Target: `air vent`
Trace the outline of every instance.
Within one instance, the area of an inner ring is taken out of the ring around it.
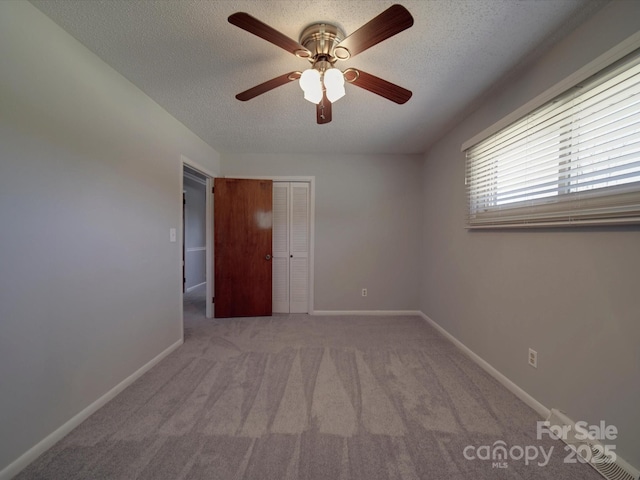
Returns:
[[[615,461],[611,461],[609,456],[606,453],[605,447],[599,441],[595,440],[582,439],[576,438],[576,423],[562,412],[556,409],[552,409],[548,418],[549,425],[563,428],[563,431],[568,432],[561,439],[568,445],[574,448],[576,455],[580,456],[605,478],[609,480],[640,480],[640,472],[617,455]]]

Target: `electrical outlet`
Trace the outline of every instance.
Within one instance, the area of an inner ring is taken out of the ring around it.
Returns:
[[[367,290],[368,289],[364,288],[362,290],[362,296],[365,297],[367,296]]]
[[[535,368],[537,368],[537,351],[533,350],[534,349],[529,348],[528,361],[529,365]]]

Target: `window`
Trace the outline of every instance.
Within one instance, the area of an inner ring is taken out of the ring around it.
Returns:
[[[636,51],[578,84],[488,137],[466,148],[466,181],[469,213],[468,227],[578,225],[608,223],[640,223],[640,51]]]

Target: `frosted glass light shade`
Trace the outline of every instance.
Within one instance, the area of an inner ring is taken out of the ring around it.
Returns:
[[[300,86],[304,93],[304,98],[312,103],[317,104],[321,101],[323,96],[321,78],[320,72],[314,69],[307,69],[302,74],[299,81]]]
[[[341,98],[345,95],[344,80],[343,72],[336,68],[332,68],[324,72],[324,85],[326,90],[326,94],[329,101],[333,103]]]
[[[312,103],[316,104],[316,105],[320,103],[322,99],[322,93],[321,88],[320,90],[316,90],[304,93],[304,99]]]

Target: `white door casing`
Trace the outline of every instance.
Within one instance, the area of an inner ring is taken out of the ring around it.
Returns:
[[[214,178],[220,176],[217,172],[211,171],[199,164],[182,155],[180,169],[180,199],[182,198],[184,171],[184,165],[185,165],[203,174],[206,178],[206,217],[205,221],[206,237],[206,277],[207,281],[206,290],[206,318],[212,318],[214,314],[213,295],[214,289],[213,266],[214,260],[213,237],[213,216],[214,196],[212,190]],[[180,309],[181,320],[183,324],[182,314],[184,310]],[[182,278],[182,267],[180,270],[180,278]],[[182,251],[179,256],[182,257]]]

